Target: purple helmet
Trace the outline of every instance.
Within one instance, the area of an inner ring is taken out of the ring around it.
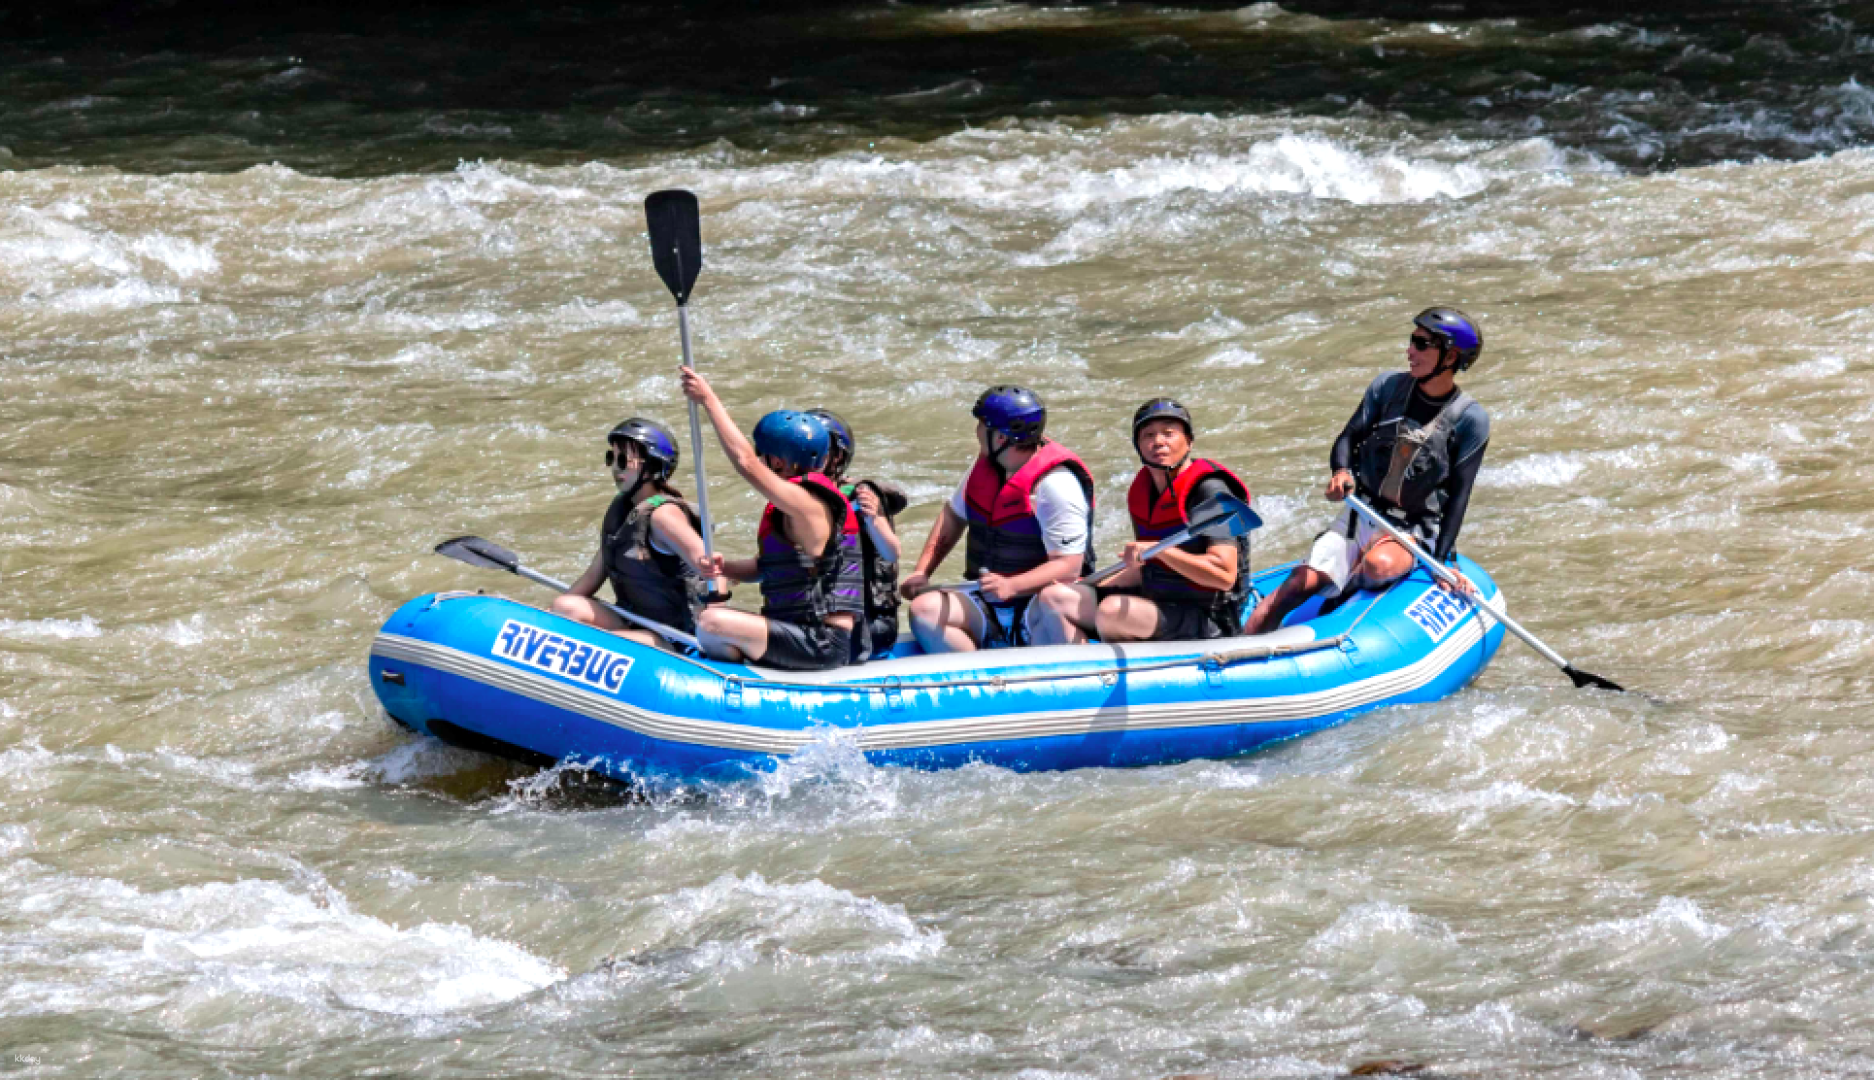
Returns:
[[[1046,424],[1046,408],[1037,394],[1025,388],[1009,385],[998,385],[985,390],[979,397],[972,410],[972,416],[984,422],[990,430],[1002,434],[1015,446],[1031,446],[1039,444]]]
[[[1456,350],[1455,370],[1462,371],[1468,369],[1479,357],[1483,344],[1483,336],[1475,321],[1460,310],[1450,307],[1435,306],[1425,310],[1415,317],[1414,324],[1441,342],[1443,347]]]

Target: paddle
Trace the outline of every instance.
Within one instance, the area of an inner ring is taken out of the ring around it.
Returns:
[[[702,265],[699,203],[693,192],[672,189],[654,192],[645,199],[646,218],[655,269],[677,302],[683,365],[693,370],[691,338],[687,314],[687,302]],[[691,400],[688,405],[701,532],[706,556],[713,554],[713,536],[703,461],[703,442],[697,404]]]
[[[1146,550],[1141,556],[1140,562],[1148,561],[1165,551],[1198,536],[1214,538],[1236,538],[1261,527],[1263,521],[1246,502],[1233,496],[1221,494],[1207,499],[1191,510],[1191,523]],[[1123,560],[1079,579],[1078,584],[1094,585],[1123,571],[1128,566]],[[981,587],[976,581],[954,587],[955,592],[972,593],[979,592]]]
[[[503,570],[562,592],[567,591],[567,585],[523,565],[515,553],[496,544],[475,536],[463,536],[446,541],[436,547],[435,553],[481,568]],[[700,650],[697,639],[693,636],[594,597],[594,601],[625,620],[659,635],[669,641]]]
[[[1483,613],[1500,622],[1546,659],[1560,668],[1578,688],[1592,687],[1625,693],[1624,688],[1608,679],[1576,668],[1506,614],[1486,607],[1476,597],[1459,592]],[[1438,563],[1415,542],[1357,497],[1350,494],[1345,498],[1347,503],[1376,526],[1382,529],[1405,548],[1439,580],[1455,584],[1457,579],[1454,573]]]

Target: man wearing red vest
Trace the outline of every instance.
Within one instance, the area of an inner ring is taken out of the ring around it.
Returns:
[[[1189,412],[1178,402],[1160,397],[1136,410],[1132,427],[1134,444],[1143,464],[1129,489],[1128,508],[1136,539],[1123,550],[1127,568],[1101,587],[1062,582],[1048,586],[1038,597],[1034,637],[1035,644],[1077,643],[1091,630],[1104,642],[1211,639],[1239,634],[1248,581],[1249,538],[1194,538],[1142,564],[1141,557],[1148,548],[1189,524],[1191,509],[1215,495],[1226,494],[1248,501],[1249,489],[1225,466],[1190,454],[1195,432]]]
[[[973,407],[980,455],[933,528],[913,570],[904,580],[900,592],[911,601],[911,627],[925,653],[964,652],[984,647],[1026,645],[1028,601],[1044,587],[1084,575],[1093,567],[1092,529],[1093,477],[1079,457],[1044,436],[1046,408],[1034,392],[1015,386],[995,386],[984,392]],[[965,577],[977,582],[977,590],[931,590],[929,577],[965,534],[967,538]]]

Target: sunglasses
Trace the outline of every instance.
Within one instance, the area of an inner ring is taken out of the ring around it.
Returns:
[[[1414,334],[1409,339],[1409,343],[1413,349],[1421,351],[1428,350],[1442,344],[1439,340],[1419,334]]]
[[[616,460],[619,469],[628,467],[629,463],[624,451],[616,451],[608,449],[604,456],[605,465],[609,468],[613,466]]]

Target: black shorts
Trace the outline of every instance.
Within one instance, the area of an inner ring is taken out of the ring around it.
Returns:
[[[1231,636],[1240,633],[1238,629],[1225,626],[1225,617],[1229,609],[1220,610],[1211,604],[1168,601],[1155,601],[1158,615],[1152,641],[1181,640],[1207,640]]]
[[[1150,641],[1208,640],[1236,635],[1241,629],[1224,625],[1230,609],[1220,610],[1207,603],[1157,600],[1153,602],[1157,612],[1155,627]],[[1096,594],[1102,602],[1109,595],[1143,596],[1137,587],[1103,588],[1095,587]]]
[[[823,670],[846,665],[852,662],[850,632],[825,623],[807,624],[789,623],[770,618],[768,622],[767,649],[755,664],[790,670]]]

